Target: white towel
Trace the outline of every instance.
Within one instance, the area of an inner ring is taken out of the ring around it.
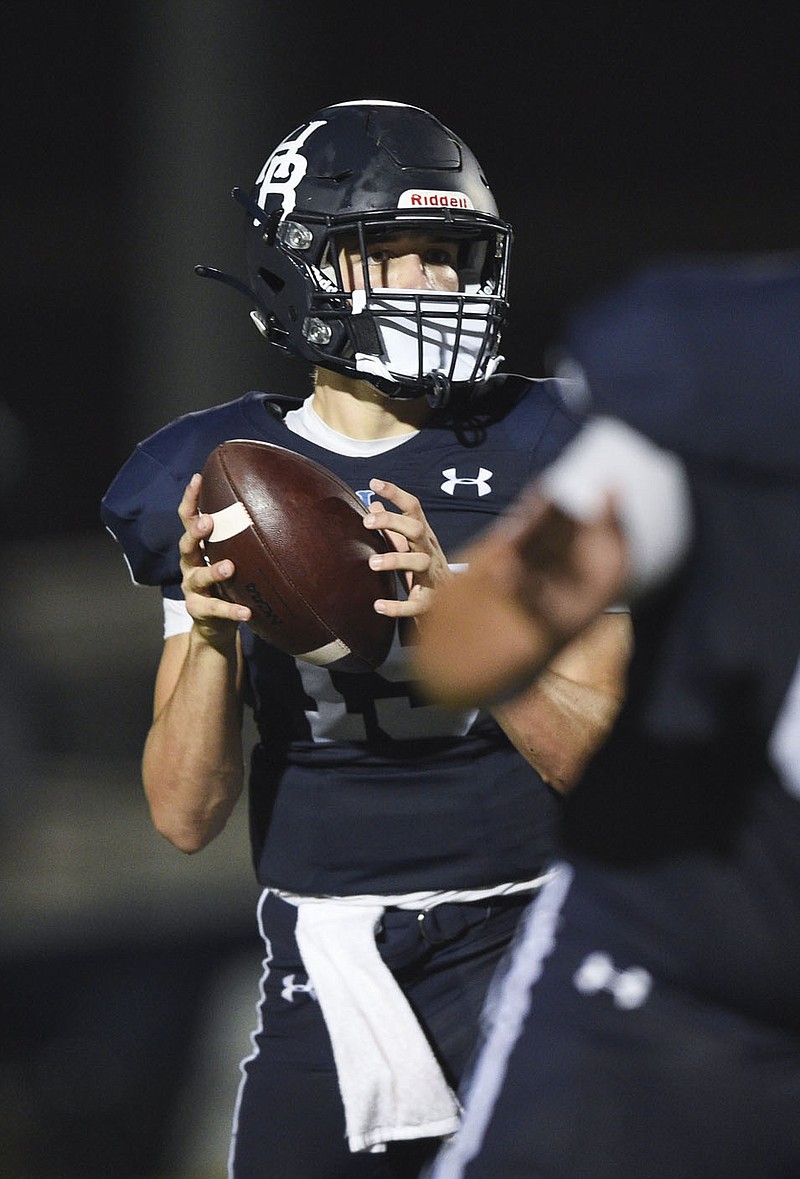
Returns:
[[[382,905],[314,898],[298,901],[297,942],[330,1035],[345,1113],[347,1139],[352,1152],[383,1152],[388,1141],[450,1135],[459,1127],[460,1104],[444,1077],[429,1044],[403,992],[378,953],[375,937],[384,909]]]

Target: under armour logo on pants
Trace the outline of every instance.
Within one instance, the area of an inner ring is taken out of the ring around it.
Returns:
[[[645,1001],[652,986],[652,977],[648,971],[640,967],[631,967],[621,970],[616,968],[608,955],[600,952],[595,952],[586,957],[573,977],[574,984],[581,993],[591,995],[605,990],[613,996],[615,1006],[628,1010],[641,1006]]]

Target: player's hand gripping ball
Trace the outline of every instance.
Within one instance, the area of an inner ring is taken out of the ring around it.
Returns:
[[[209,456],[204,466],[200,510],[213,516],[214,528],[204,547],[208,562],[230,559],[235,565],[235,576],[217,587],[224,596],[253,610],[250,625],[256,634],[282,651],[312,663],[346,671],[363,672],[375,669],[387,658],[394,632],[395,620],[376,613],[372,605],[377,598],[393,599],[398,596],[396,577],[392,571],[372,571],[367,563],[371,553],[390,551],[391,545],[381,532],[366,529],[362,522],[367,510],[348,486],[323,466],[288,449],[265,442],[237,439],[221,443]]]

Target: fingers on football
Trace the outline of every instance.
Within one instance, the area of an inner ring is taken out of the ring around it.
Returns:
[[[402,514],[388,510],[378,501],[374,501],[370,506],[369,514],[364,518],[364,523],[367,528],[373,530],[380,530],[386,533],[392,543],[397,544],[396,537],[401,536],[408,545],[421,547],[425,545],[428,532],[424,516],[421,512],[417,514]]]
[[[379,599],[373,604],[376,612],[394,618],[417,617],[427,612],[433,599],[434,590],[416,583],[411,589],[406,599],[388,600]]]
[[[431,563],[431,558],[429,553],[421,551],[386,551],[388,552],[370,555],[369,564],[373,570],[387,570],[411,572],[419,575],[427,572]]]
[[[418,498],[393,483],[374,478],[369,481],[370,489],[391,502],[405,515],[415,515],[422,516],[422,509]]]
[[[213,565],[193,568],[185,576],[182,587],[188,610],[195,620],[227,620],[235,622],[249,621],[252,612],[246,607],[229,601],[216,592],[216,587],[230,578],[234,571],[233,564],[226,559]]]
[[[178,513],[185,527],[191,518],[197,516],[200,491],[202,483],[202,478],[199,474],[195,473],[185,487],[183,496],[178,507]]]

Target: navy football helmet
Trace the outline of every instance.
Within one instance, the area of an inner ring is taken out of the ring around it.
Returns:
[[[379,99],[339,103],[320,110],[283,140],[265,162],[250,193],[235,188],[233,194],[247,211],[246,246],[249,285],[207,267],[198,267],[198,273],[222,279],[247,294],[254,304],[251,316],[268,341],[317,365],[369,382],[388,397],[415,398],[425,394],[433,404],[445,404],[451,390],[468,389],[489,377],[499,362],[501,331],[506,320],[511,227],[499,218],[496,204],[476,157],[461,139],[424,109]],[[458,242],[458,293],[372,287],[368,271],[369,242],[418,230]],[[339,253],[345,242],[361,254],[364,290],[350,291],[344,285]]]

